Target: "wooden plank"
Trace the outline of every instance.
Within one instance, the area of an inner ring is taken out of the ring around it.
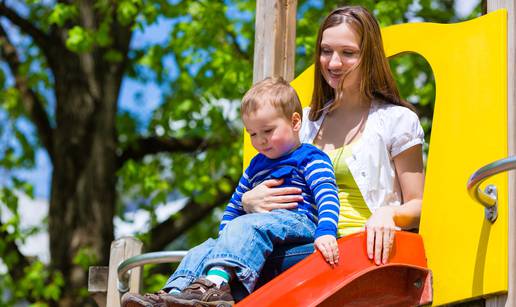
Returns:
[[[109,263],[109,270],[107,294],[107,307],[120,307],[120,300],[121,296],[118,290],[117,285],[118,280],[117,271],[118,265],[124,260],[141,253],[142,247],[142,242],[132,237],[123,237],[112,242]],[[130,286],[130,292],[138,293],[140,292],[141,268],[131,269],[131,275],[129,284]]]
[[[296,24],[297,4],[297,0],[284,0],[285,10],[285,37],[283,58],[284,65],[282,65],[284,72],[283,77],[289,82],[293,80],[295,76],[295,70],[296,32]]]
[[[94,299],[99,307],[106,307],[108,277],[109,267],[105,266],[93,266],[89,267],[88,282],[88,291]]]
[[[289,81],[294,80],[294,75],[296,20],[297,0],[258,0],[256,7],[255,41],[253,75],[253,84],[270,76],[280,76]]]
[[[507,31],[508,39],[508,55],[507,53],[508,74],[508,153],[510,157],[516,155],[516,95],[515,86],[516,88],[515,71],[516,62],[515,53],[515,37],[516,33],[515,6],[514,0],[487,0],[487,10],[490,12],[503,8],[507,9],[508,15],[508,27]],[[508,277],[509,275],[508,285],[507,306],[516,306],[516,173],[513,171],[509,173],[509,202],[509,241],[508,246],[509,260]]]
[[[500,295],[499,295],[491,297],[485,299],[485,307],[501,307],[506,306],[507,302],[507,294],[502,294]]]

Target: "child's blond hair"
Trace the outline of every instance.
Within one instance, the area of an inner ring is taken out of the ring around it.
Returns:
[[[292,86],[281,77],[269,77],[252,86],[250,90],[245,94],[242,100],[241,111],[242,116],[256,112],[259,108],[265,104],[269,104],[284,115],[287,119],[291,119],[295,111],[302,117],[302,107],[297,94]]]

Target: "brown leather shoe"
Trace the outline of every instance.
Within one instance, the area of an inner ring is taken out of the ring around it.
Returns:
[[[231,294],[231,290],[228,284],[224,283],[219,288],[212,282],[205,278],[199,278],[181,292],[166,302],[174,304],[166,306],[217,306],[222,307],[231,306],[234,304],[234,300]]]
[[[146,294],[142,295],[133,293],[126,293],[122,296],[121,301],[121,307],[157,307],[180,306],[194,306],[194,302],[189,302],[181,303],[181,305],[174,304],[175,295],[169,294],[165,292],[161,292],[153,294]]]

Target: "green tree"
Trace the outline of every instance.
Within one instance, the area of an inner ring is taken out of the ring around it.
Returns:
[[[241,172],[241,136],[239,120],[233,114],[243,93],[251,85],[255,1],[77,0],[40,1],[32,0],[24,2],[0,1],[0,119],[0,170],[2,174],[0,196],[3,212],[11,213],[0,226],[0,257],[7,267],[7,274],[0,278],[0,292],[8,290],[7,304],[22,299],[39,304],[73,306],[91,304],[85,296],[88,264],[108,264],[109,247],[113,237],[113,217],[133,203],[151,212],[150,231],[141,235],[148,250],[161,250],[202,220],[214,222],[213,209],[227,202]],[[328,1],[324,2],[299,0],[298,8],[296,72],[300,72],[312,62],[317,24],[330,9],[345,3],[362,4],[372,10],[383,25],[405,22],[412,17],[441,22],[459,21],[453,10],[454,0],[436,1],[423,0],[415,7],[412,0],[394,1]],[[20,228],[17,191],[32,196],[32,187],[17,176],[16,170],[33,168],[37,149],[46,150],[53,166],[48,225],[50,240],[51,262],[47,267],[38,260],[26,258],[19,250],[19,244],[38,230]],[[400,72],[398,80],[403,94],[419,103],[423,115],[430,121],[433,102],[433,84],[430,69],[422,59],[409,57],[393,62],[393,69]],[[130,79],[137,82],[157,84],[162,92],[161,104],[154,110],[150,122],[142,122],[137,115],[119,110],[121,83]],[[136,32],[166,21],[170,26],[165,42],[137,45],[132,40]],[[168,200],[188,195],[185,207],[164,221],[158,223],[154,211]],[[195,239],[214,233],[213,227],[197,228]],[[426,84],[423,90],[414,80],[419,79]]]

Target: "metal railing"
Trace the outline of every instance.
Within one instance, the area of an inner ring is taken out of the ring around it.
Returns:
[[[187,254],[187,251],[163,251],[161,252],[155,252],[147,253],[135,256],[127,259],[119,264],[117,271],[118,277],[118,289],[121,293],[125,293],[129,290],[129,286],[130,270],[134,268],[149,264],[172,263],[181,261],[183,257]]]
[[[480,185],[487,179],[492,176],[505,171],[516,169],[516,156],[512,156],[512,157],[501,159],[486,165],[477,170],[469,179],[467,185],[468,192],[471,197],[482,204],[485,208],[485,215],[486,219],[493,223],[496,221],[497,215],[497,202],[498,198],[496,185],[491,184],[487,185],[484,190],[480,190]]]

